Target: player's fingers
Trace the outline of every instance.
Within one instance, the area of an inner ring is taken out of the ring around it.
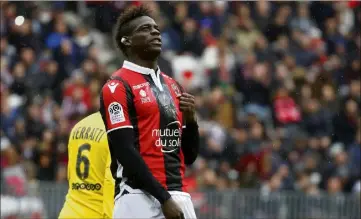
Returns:
[[[182,106],[184,107],[180,107],[180,109],[182,112],[186,112],[190,110],[190,107],[186,106]]]
[[[193,95],[187,93],[183,93],[181,97],[189,98],[194,99],[195,99]]]
[[[195,104],[185,102],[179,105],[179,106],[183,108],[186,107],[191,107]]]
[[[193,112],[194,110],[193,111],[194,108],[190,106],[182,106],[184,107],[180,107],[180,111],[183,112]]]
[[[183,92],[182,97],[193,98],[194,98],[194,96],[188,93],[184,93]]]
[[[183,99],[179,99],[182,101],[194,104],[195,102],[195,100],[191,98],[181,98]]]
[[[182,101],[184,100],[180,101],[180,107],[192,107],[194,104],[192,102]]]
[[[190,104],[195,104],[195,100],[190,98],[181,98],[180,100],[180,104],[182,102],[192,103]]]
[[[179,107],[184,107],[195,108],[195,104],[191,102],[181,101],[179,105]]]
[[[183,113],[193,112],[193,110],[191,108],[187,107],[182,107],[184,108],[180,108],[180,111]]]

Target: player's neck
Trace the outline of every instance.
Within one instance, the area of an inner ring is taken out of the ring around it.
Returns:
[[[144,60],[138,57],[128,57],[127,59],[128,61],[140,66],[156,70],[158,67],[157,63],[157,59],[153,60]]]

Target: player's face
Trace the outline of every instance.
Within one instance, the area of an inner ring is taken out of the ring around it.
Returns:
[[[147,16],[142,16],[144,17],[140,17],[133,21],[134,23],[134,31],[130,37],[132,50],[140,55],[144,55],[150,58],[154,58],[154,56],[159,56],[161,49],[162,44],[161,39],[159,28],[155,21],[151,18]]]

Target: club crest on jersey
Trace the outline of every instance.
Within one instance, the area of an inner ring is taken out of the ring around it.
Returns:
[[[171,85],[171,87],[175,93],[177,97],[180,97],[181,96],[181,92],[178,86],[174,83]]]
[[[112,125],[115,124],[120,123],[125,121],[125,118],[123,109],[120,103],[116,102],[112,102],[109,106],[108,108],[109,118],[110,116],[110,121]]]
[[[148,97],[146,91],[145,92],[142,88],[139,92],[140,97],[141,101],[142,104],[146,103],[151,102],[150,97]]]

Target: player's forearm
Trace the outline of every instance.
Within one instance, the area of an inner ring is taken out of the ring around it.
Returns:
[[[184,154],[185,159],[185,163],[188,165],[192,164],[196,159],[198,155],[199,149],[199,138],[198,124],[195,122],[190,122],[192,123],[187,123],[186,128],[183,129],[182,138],[181,140],[182,150]]]
[[[134,144],[134,134],[132,129],[120,129],[111,132],[108,136],[109,144],[113,151],[115,156],[118,161],[125,169],[130,170],[133,177],[137,184],[142,185],[142,189],[147,192],[153,196],[162,204],[171,197],[167,190],[157,181],[151,173],[149,169],[137,150],[135,149]]]

